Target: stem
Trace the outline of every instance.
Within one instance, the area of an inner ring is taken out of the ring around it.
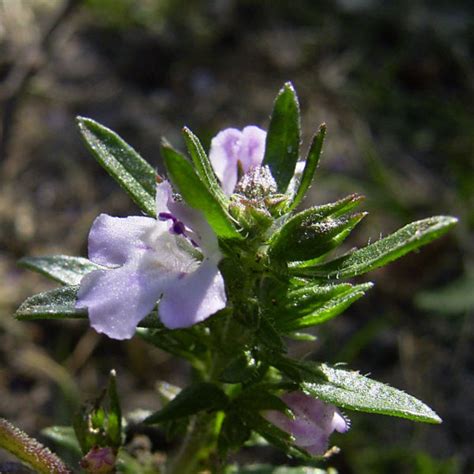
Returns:
[[[211,450],[215,435],[214,430],[210,429],[213,424],[215,427],[216,418],[215,414],[195,415],[191,423],[191,427],[187,434],[181,447],[175,458],[172,459],[166,471],[166,474],[194,474],[200,471],[199,467],[200,461],[207,458]]]
[[[209,460],[216,447],[216,443],[223,417],[218,413],[201,413],[193,417],[190,427],[178,452],[169,462],[166,470],[166,474],[194,474],[203,470],[205,462]],[[217,351],[207,362],[208,367],[206,380],[214,383],[222,362]],[[227,317],[224,328],[220,338],[220,344],[225,346],[227,339],[232,336],[229,332],[231,313]]]

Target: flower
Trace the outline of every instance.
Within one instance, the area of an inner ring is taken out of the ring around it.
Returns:
[[[314,456],[320,456],[324,454],[328,447],[329,437],[334,430],[344,434],[350,427],[350,422],[338,410],[335,406],[325,403],[320,400],[311,397],[301,392],[295,391],[284,394],[281,398],[294,414],[295,418],[291,419],[283,413],[271,410],[264,413],[265,418],[282,430],[293,436],[295,440],[295,444]]]
[[[212,139],[209,157],[215,172],[220,181],[224,192],[228,195],[232,194],[239,179],[239,166],[243,174],[256,167],[261,165],[264,157],[266,137],[266,132],[258,127],[252,125],[246,127],[241,131],[234,128],[229,128],[220,132]]]
[[[229,128],[221,131],[212,139],[209,157],[214,170],[221,183],[224,192],[229,196],[234,192],[249,194],[248,188],[252,189],[256,186],[267,190],[267,192],[276,191],[276,184],[268,166],[261,167],[264,158],[267,132],[256,126],[251,125],[246,127],[241,131],[234,128]],[[298,161],[295,167],[294,176],[288,187],[290,194],[295,192],[305,166],[305,161]],[[256,190],[252,192],[259,194]]]
[[[112,472],[114,469],[116,457],[112,448],[108,447],[100,447],[96,446],[91,449],[82,459],[79,465],[89,473],[100,474],[106,474]]]
[[[165,326],[172,329],[188,327],[205,319],[226,306],[225,284],[217,266],[221,257],[216,236],[199,212],[173,200],[171,186],[166,180],[157,185],[156,198],[157,218],[135,216],[120,218],[102,214],[96,218],[90,230],[88,243],[90,260],[107,268],[92,271],[82,279],[76,304],[76,308],[87,308],[91,325],[95,330],[115,339],[127,339],[132,337],[138,324],[153,308],[159,299],[159,317]]]

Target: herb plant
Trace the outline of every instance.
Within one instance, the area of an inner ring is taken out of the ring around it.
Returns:
[[[312,140],[306,157],[300,155],[301,134],[298,98],[291,84],[284,84],[275,101],[267,132],[255,126],[223,130],[213,138],[209,155],[189,128],[182,129],[189,159],[164,140],[161,149],[168,177],[158,176],[154,168],[112,131],[88,118],[78,118],[80,131],[92,154],[141,209],[143,215],[119,218],[101,214],[96,218],[89,233],[88,258],[66,256],[26,257],[19,263],[60,283],[62,287],[29,297],[14,314],[20,320],[84,318],[97,331],[117,340],[137,337],[188,362],[194,370],[194,381],[182,389],[161,389],[163,408],[142,418],[141,424],[161,426],[171,436],[176,435],[180,446],[157,465],[145,465],[126,452],[127,416],[122,415],[113,371],[106,391],[91,405],[85,405],[70,427],[52,427],[44,432],[62,446],[80,452],[80,469],[86,472],[160,472],[169,474],[258,472],[226,463],[229,455],[249,443],[268,442],[308,466],[338,450],[329,448],[329,436],[335,431],[343,434],[350,428],[349,412],[356,411],[389,415],[427,423],[441,423],[439,416],[424,403],[401,391],[366,377],[345,366],[292,358],[287,354],[288,340],[314,338],[304,331],[336,317],[373,287],[371,283],[354,283],[351,279],[386,264],[438,238],[457,223],[454,217],[438,216],[416,221],[365,247],[338,254],[337,249],[367,214],[354,211],[363,198],[355,194],[330,203],[298,210],[312,182],[320,157],[327,128],[322,124]],[[50,451],[32,461],[27,455],[29,443],[38,443],[25,435],[18,437],[7,421],[0,425],[0,444],[41,472],[71,472]],[[298,473],[300,468],[261,466],[259,472]],[[42,459],[54,456],[54,468]],[[315,468],[304,472],[323,472]]]

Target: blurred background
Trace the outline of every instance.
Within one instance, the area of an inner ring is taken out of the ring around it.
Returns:
[[[457,215],[461,222],[454,232],[420,251],[369,275],[376,287],[342,316],[317,329],[318,341],[294,345],[292,355],[349,364],[353,368],[413,394],[431,405],[445,421],[437,427],[374,415],[350,413],[354,428],[346,435],[332,438],[343,450],[329,462],[344,474],[378,473],[439,474],[470,473],[474,470],[474,242],[471,235],[474,225],[474,3],[469,0],[291,0],[0,0],[0,414],[34,436],[51,424],[68,424],[79,401],[98,394],[110,369],[116,368],[125,411],[159,408],[154,383],[157,378],[182,386],[188,376],[187,367],[137,340],[113,343],[79,323],[18,323],[11,315],[25,297],[54,286],[43,278],[19,269],[15,261],[25,255],[71,254],[85,256],[88,229],[100,211],[122,217],[139,211],[94,161],[82,144],[74,119],[78,115],[91,117],[116,131],[161,172],[159,146],[162,135],[182,150],[180,128],[187,124],[206,143],[223,127],[256,124],[266,129],[274,97],[285,81],[292,80],[300,97],[305,151],[311,136],[321,122],[327,122],[328,132],[323,159],[306,205],[322,203],[356,191],[367,196],[364,206],[370,213],[349,244],[364,245],[415,219],[437,214]],[[288,462],[281,454],[269,449],[245,451],[244,456],[255,461]],[[163,449],[163,440],[155,433],[144,433],[140,441],[153,450]]]

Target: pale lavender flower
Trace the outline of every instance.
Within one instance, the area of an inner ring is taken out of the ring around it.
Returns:
[[[324,454],[328,448],[329,437],[334,430],[344,434],[350,427],[350,422],[338,410],[335,406],[325,403],[320,400],[311,397],[301,392],[295,391],[284,394],[281,398],[294,414],[294,419],[290,418],[281,412],[271,410],[264,413],[265,418],[282,430],[293,436],[295,445],[301,447],[310,454],[316,456],[320,456]]]
[[[216,236],[199,212],[173,200],[171,186],[166,180],[157,185],[156,200],[157,218],[137,216],[119,218],[101,214],[95,220],[89,234],[89,259],[106,268],[89,273],[81,281],[76,308],[87,308],[91,325],[95,330],[115,339],[126,339],[132,337],[139,322],[148,315],[159,300],[159,316],[165,326],[172,329],[188,327],[205,319],[226,306],[225,284],[217,266],[221,257]]]
[[[113,471],[115,466],[116,456],[112,448],[108,447],[100,447],[96,446],[91,449],[82,459],[79,465],[89,473],[98,474],[107,474]]]
[[[230,128],[221,131],[212,139],[209,157],[215,172],[220,181],[225,194],[230,195],[236,191],[236,186],[239,180],[239,167],[241,173],[248,176],[261,166],[264,157],[267,132],[256,126],[250,125],[241,130]],[[293,179],[288,186],[291,191],[297,186],[305,165],[305,161],[299,161],[296,165]],[[263,176],[264,181],[273,183],[276,186],[272,177],[269,168],[257,172],[256,176]],[[247,180],[251,180],[256,177],[253,176]],[[245,175],[243,180],[245,183]]]
[[[220,132],[212,139],[209,157],[215,172],[221,183],[224,192],[228,195],[232,194],[238,181],[239,167],[244,174],[251,170],[251,169],[261,165],[264,157],[266,136],[266,132],[258,127],[254,126],[247,126],[241,131],[234,128],[229,128]]]

